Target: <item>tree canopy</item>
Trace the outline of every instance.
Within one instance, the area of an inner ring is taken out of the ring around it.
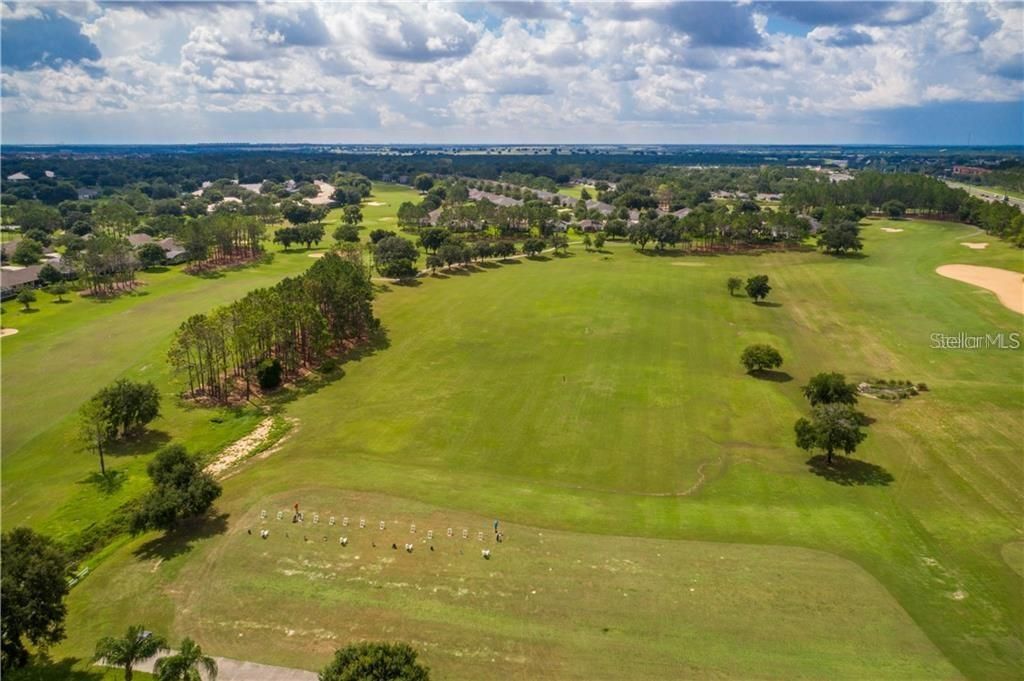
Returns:
[[[832,463],[834,452],[840,450],[850,455],[867,436],[861,429],[863,416],[846,404],[831,404],[823,403],[813,407],[811,419],[803,418],[798,419],[794,426],[797,447],[809,451],[818,449],[826,452],[828,465]]]
[[[817,373],[810,379],[807,385],[802,387],[802,392],[812,406],[820,404],[839,404],[854,405],[857,401],[857,387],[851,383],[847,383],[843,374],[833,372],[829,373]]]
[[[2,626],[2,649],[0,653],[0,669],[5,671],[26,665],[29,655],[25,643],[44,648],[64,639],[64,621],[66,614],[64,599],[68,591],[67,572],[68,557],[54,541],[28,528],[20,527],[3,534],[0,543],[3,559],[0,563],[0,592],[3,596],[3,606],[0,610],[0,622]]]
[[[769,277],[766,275],[756,275],[756,276],[748,278],[745,287],[747,295],[757,301],[765,299],[771,291],[771,287],[769,284]]]
[[[742,352],[740,360],[742,365],[746,368],[748,372],[761,371],[767,369],[773,369],[782,365],[783,359],[778,350],[771,346],[766,344],[755,344],[746,347]]]
[[[401,237],[396,236],[382,238],[374,247],[374,257],[377,269],[384,277],[399,278],[411,277],[416,274],[415,262],[418,258],[419,254],[414,244],[410,241]]]
[[[165,638],[147,631],[140,625],[131,625],[123,636],[101,638],[96,645],[93,661],[123,668],[125,681],[132,681],[135,665],[169,649]]]
[[[130,521],[131,531],[136,534],[149,530],[171,530],[183,520],[203,516],[221,494],[221,486],[208,474],[202,470],[196,458],[189,455],[182,445],[171,445],[158,452],[146,469],[154,487],[143,498],[138,508],[133,514]]]
[[[319,672],[319,681],[429,681],[429,669],[417,661],[417,652],[406,643],[392,643],[362,642],[337,650],[332,661]]]

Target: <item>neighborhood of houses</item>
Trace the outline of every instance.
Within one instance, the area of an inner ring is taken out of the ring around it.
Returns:
[[[2,244],[3,260],[4,264],[0,269],[0,300],[8,300],[16,296],[22,288],[37,288],[44,283],[40,276],[41,269],[50,264],[63,274],[66,279],[73,279],[76,273],[59,252],[45,252],[42,261],[34,265],[22,266],[8,264],[17,245],[17,241],[9,241]],[[179,264],[187,261],[187,253],[183,246],[172,238],[157,240],[145,233],[134,233],[126,238],[135,250],[148,243],[156,243],[163,249],[166,263],[171,264]]]

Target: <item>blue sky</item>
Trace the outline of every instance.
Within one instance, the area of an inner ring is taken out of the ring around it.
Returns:
[[[1024,139],[1024,5],[1020,3],[834,2],[560,3],[518,2],[418,4],[126,2],[3,3],[0,7],[3,143],[173,143],[235,141],[298,142],[773,143],[1021,144]]]

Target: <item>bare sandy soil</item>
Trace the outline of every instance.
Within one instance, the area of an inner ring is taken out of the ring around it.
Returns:
[[[205,468],[205,472],[215,476],[219,475],[235,464],[245,459],[259,446],[266,440],[273,426],[274,421],[271,416],[262,421],[250,434],[242,438],[225,448],[219,457]]]
[[[986,242],[961,242],[961,245],[965,246],[971,249],[978,250],[987,248],[990,244]]]
[[[318,180],[314,182],[321,192],[317,196],[307,199],[307,202],[313,205],[325,205],[331,203],[332,199],[332,195],[334,191],[334,187],[322,181]]]
[[[1024,314],[1024,275],[1018,272],[998,268],[958,264],[951,264],[938,267],[936,271],[939,275],[986,289],[994,293],[1004,306],[1020,314]]]

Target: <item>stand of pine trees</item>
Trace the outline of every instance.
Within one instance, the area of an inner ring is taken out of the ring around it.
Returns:
[[[241,215],[227,211],[218,211],[206,216],[185,222],[180,229],[180,240],[190,259],[189,271],[199,271],[234,264],[259,257],[263,252],[262,243],[265,233],[265,225],[257,217]]]
[[[361,264],[332,253],[320,259],[303,275],[283,280],[273,287],[254,290],[241,299],[206,314],[194,315],[184,322],[174,335],[168,357],[175,370],[187,377],[189,396],[225,401],[244,384],[245,395],[249,394],[255,368],[265,359],[277,359],[281,364],[286,378],[297,376],[303,369],[315,366],[369,338],[377,323],[372,314],[372,290],[367,271]]]

